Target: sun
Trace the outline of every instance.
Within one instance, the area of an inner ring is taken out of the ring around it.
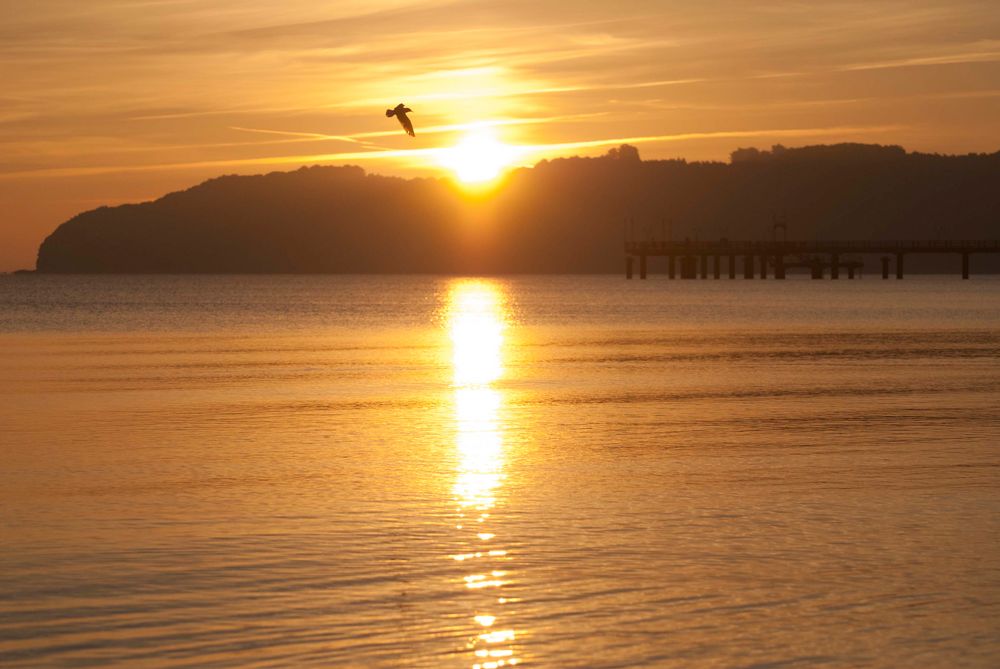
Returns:
[[[440,164],[453,172],[460,181],[467,184],[481,184],[495,179],[503,170],[514,162],[518,153],[517,148],[500,142],[487,128],[468,131],[457,145],[442,150],[439,159]]]

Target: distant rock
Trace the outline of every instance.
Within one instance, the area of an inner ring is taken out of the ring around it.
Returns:
[[[730,163],[689,163],[683,160],[642,161],[636,148],[625,145],[600,158],[567,158],[543,161],[533,168],[518,169],[489,197],[470,197],[444,179],[403,179],[367,174],[359,167],[314,167],[254,176],[223,176],[152,202],[95,209],[81,214],[58,227],[40,246],[36,270],[49,273],[293,273],[619,272],[625,224],[635,237],[658,237],[669,232],[676,238],[767,238],[775,213],[788,218],[790,239],[844,238],[997,238],[1000,231],[1000,154],[947,156],[907,153],[900,147],[846,144],[797,148],[737,149]]]

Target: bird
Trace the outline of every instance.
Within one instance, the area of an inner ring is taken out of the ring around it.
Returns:
[[[402,126],[408,135],[415,138],[415,135],[412,123],[406,114],[413,111],[400,102],[395,108],[385,110],[386,117],[396,116]]]

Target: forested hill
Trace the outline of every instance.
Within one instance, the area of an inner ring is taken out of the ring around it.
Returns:
[[[907,153],[900,147],[846,144],[798,148],[738,149],[728,163],[690,163],[683,160],[642,161],[635,147],[624,146],[601,157],[556,159],[515,171],[491,194],[470,195],[443,179],[404,179],[370,175],[358,167],[310,167],[291,172],[252,176],[223,176],[149,203],[100,208],[80,214],[60,226],[40,246],[37,267],[40,272],[215,272],[386,272],[492,273],[515,272],[616,272],[621,269],[624,222],[630,219],[632,235],[699,238],[760,239],[769,237],[774,214],[788,219],[788,239],[959,239],[1000,237],[1000,153],[953,156]]]

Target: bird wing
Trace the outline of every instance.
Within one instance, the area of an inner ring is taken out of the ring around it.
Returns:
[[[402,126],[408,135],[412,137],[415,135],[412,123],[406,114],[402,112],[398,112],[397,117]]]

